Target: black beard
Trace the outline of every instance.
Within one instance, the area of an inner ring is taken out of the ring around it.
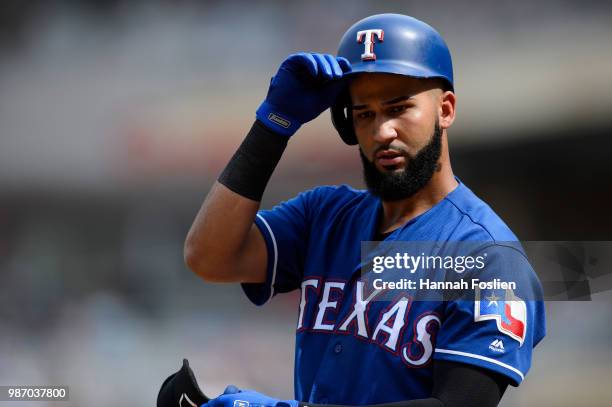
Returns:
[[[385,201],[396,201],[408,198],[412,196],[424,187],[430,180],[438,167],[438,161],[441,155],[442,142],[441,144],[442,130],[436,120],[434,131],[428,144],[424,147],[413,157],[406,157],[407,161],[407,165],[402,171],[392,172],[380,172],[373,163],[368,160],[359,148],[360,154],[363,165],[363,169],[364,179],[369,192]]]

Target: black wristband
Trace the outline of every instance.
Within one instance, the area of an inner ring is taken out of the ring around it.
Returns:
[[[287,145],[289,137],[275,133],[257,119],[248,134],[219,177],[218,181],[234,192],[242,196],[255,201],[261,201],[265,188]]]

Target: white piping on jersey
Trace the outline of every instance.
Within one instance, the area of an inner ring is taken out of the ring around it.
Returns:
[[[271,228],[266,220],[259,214],[256,216],[263,222],[267,229],[271,237],[274,252],[274,256],[273,269],[270,290],[270,295],[266,301],[272,297],[274,293],[274,286],[276,274],[278,257],[278,251],[275,236]]]
[[[509,365],[494,359],[479,355],[465,352],[445,349],[436,348],[434,352],[450,354],[468,357],[477,359],[485,361],[498,365],[507,369],[515,373],[520,376],[521,380],[524,380],[524,376],[521,371]]]

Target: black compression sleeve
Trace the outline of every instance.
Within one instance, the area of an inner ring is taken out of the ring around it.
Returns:
[[[266,186],[288,143],[288,137],[273,132],[260,122],[256,120],[248,134],[219,177],[218,181],[234,192],[251,200],[260,201],[263,195]]]
[[[370,405],[369,407],[484,407],[492,407],[497,406],[510,380],[503,376],[488,370],[461,363],[441,361],[434,361],[434,384],[431,398]],[[300,407],[351,407],[345,406],[315,404],[299,402]]]
[[[493,407],[498,405],[509,383],[509,379],[502,375],[488,370],[471,365],[460,363],[441,361],[435,361],[434,366],[434,384],[432,392],[432,396],[441,401],[445,407],[453,407],[457,406],[470,407]]]
[[[367,407],[446,407],[440,400],[433,398],[427,398],[429,399],[424,399],[405,401],[386,403],[367,405]],[[310,403],[300,402],[298,407],[356,407],[358,406],[338,405],[316,404]]]

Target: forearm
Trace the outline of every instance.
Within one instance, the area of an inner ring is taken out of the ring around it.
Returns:
[[[227,268],[232,263],[227,260],[235,259],[247,240],[249,234],[260,203],[244,197],[232,191],[217,181],[213,185],[198,213],[190,229],[185,242],[184,254],[186,263],[191,270],[208,280],[215,280],[215,270],[223,270],[230,272]]]
[[[185,244],[185,259],[188,267],[197,274],[210,281],[230,281],[257,282],[258,278],[252,279],[249,275],[241,276],[239,272],[244,269],[240,260],[248,254],[252,261],[262,263],[262,259],[252,258],[265,256],[265,250],[255,247],[263,243],[253,223],[259,207],[261,198],[272,174],[286,147],[288,138],[275,133],[256,121],[242,143],[209,192],[189,231]]]

